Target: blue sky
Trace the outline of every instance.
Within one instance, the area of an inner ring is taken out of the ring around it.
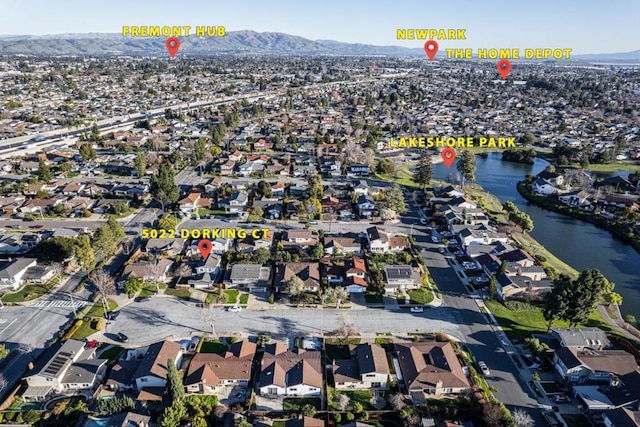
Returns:
[[[440,50],[447,47],[482,48],[572,48],[572,54],[622,52],[640,49],[638,22],[640,15],[640,0],[398,0],[371,0],[365,1],[341,0],[250,0],[188,0],[0,0],[0,34],[45,34],[103,32],[120,32],[123,25],[224,25],[228,31],[245,30],[280,32],[297,35],[311,39],[328,39],[346,42],[421,47],[425,41],[396,40],[396,28],[466,28],[467,41],[440,41]]]

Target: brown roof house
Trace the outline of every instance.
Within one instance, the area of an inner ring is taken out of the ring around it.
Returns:
[[[266,396],[281,396],[306,397],[321,396],[323,382],[321,352],[317,351],[308,351],[300,349],[291,352],[285,344],[271,344],[266,347],[261,364],[261,369],[258,388],[261,395]]]
[[[139,400],[144,400],[141,396],[153,397],[154,396],[161,396],[166,384],[168,360],[171,358],[179,369],[182,361],[182,350],[180,344],[166,340],[161,342],[155,343],[149,346],[142,361],[133,376],[136,385],[136,389],[140,392]]]
[[[223,389],[236,392],[238,388],[248,388],[251,375],[251,370],[253,359],[256,353],[257,345],[248,341],[242,341],[232,344],[228,351],[220,354],[212,353],[199,353],[194,356],[189,366],[184,382],[187,392],[191,393],[208,394],[220,393]]]
[[[280,263],[276,265],[274,285],[277,292],[287,292],[287,283],[292,277],[297,276],[304,282],[304,291],[309,292],[316,292],[320,289],[321,283],[320,267],[319,263],[303,262],[297,263]]]
[[[335,384],[335,389],[373,389],[386,390],[390,372],[385,350],[379,344],[368,344],[350,345],[350,358],[334,360],[332,366]]]
[[[470,391],[470,385],[450,343],[432,341],[426,342],[395,344],[403,382],[407,390],[415,401],[421,402],[426,398],[432,398],[447,397],[464,393]]]

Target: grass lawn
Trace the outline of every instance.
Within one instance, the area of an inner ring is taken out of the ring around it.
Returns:
[[[203,342],[199,353],[222,353],[228,350],[228,346],[222,343],[218,340],[207,340]]]
[[[412,290],[407,292],[410,298],[412,304],[427,304],[433,301],[434,297],[432,292],[429,289],[423,288],[422,289]]]
[[[640,165],[632,161],[616,161],[606,164],[590,164],[586,169],[590,171],[611,173],[621,171],[633,171],[637,172],[640,171]]]
[[[272,427],[285,427],[286,420],[273,420],[272,425]]]
[[[367,292],[364,296],[366,302],[369,303],[382,303],[383,301],[383,297],[380,293]]]
[[[144,283],[141,290],[138,295],[140,297],[144,297],[156,295],[157,288],[156,287],[153,283]],[[162,289],[166,289],[166,284],[162,283],[159,283],[159,289],[164,290]]]
[[[97,327],[100,320],[99,318],[94,318],[84,317],[83,322],[78,329],[71,338],[78,340],[82,340],[92,335],[98,331]]]
[[[590,425],[589,420],[582,414],[560,414],[565,421],[568,427],[581,427]]]
[[[198,208],[198,213],[201,217],[204,216],[212,215],[221,213],[220,212],[220,211],[207,208],[200,208],[199,210]]]
[[[240,303],[241,305],[245,305],[248,304],[249,296],[249,294],[245,293],[244,293],[240,295]]]
[[[233,304],[237,304],[239,293],[239,291],[235,289],[232,289],[228,290],[224,290],[224,295],[226,295],[226,303]]]
[[[208,305],[215,303],[217,299],[218,295],[218,293],[216,292],[208,292],[204,302],[207,306]]]
[[[336,393],[341,393],[347,395],[351,400],[351,404],[358,402],[363,406],[364,410],[370,410],[375,409],[370,403],[374,393],[370,390],[349,390],[351,391],[343,390],[336,390]]]
[[[102,318],[104,317],[104,310],[101,302],[99,301],[94,304],[94,306],[85,314],[85,319],[93,317],[97,317]],[[119,305],[113,299],[108,299],[108,312],[114,311]]]
[[[502,304],[496,301],[488,300],[485,303],[507,335],[512,338],[523,338],[528,336],[532,333],[546,333],[547,329],[547,323],[544,318],[540,307],[527,311],[513,311],[508,309]],[[594,309],[586,323],[577,327],[597,327],[603,329],[605,332],[618,334],[603,320],[596,308]],[[566,328],[570,325],[565,321],[554,321],[552,326],[556,327]]]
[[[168,295],[174,296],[180,299],[186,300],[190,300],[190,291],[189,289],[179,288],[168,288],[165,290],[165,294]]]
[[[16,292],[7,294],[2,297],[2,302],[7,303],[14,303],[27,301],[35,299],[48,293],[51,289],[58,281],[53,281],[53,280],[45,284],[38,284],[26,285],[24,286]]]
[[[110,361],[115,361],[121,352],[122,352],[123,348],[119,346],[113,346],[101,352],[100,357],[102,359],[107,359]]]
[[[299,411],[304,405],[309,404],[313,405],[317,409],[321,409],[321,402],[319,398],[285,398],[283,401],[283,410],[288,411]]]

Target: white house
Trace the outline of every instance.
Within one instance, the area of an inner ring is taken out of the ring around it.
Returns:
[[[541,194],[546,196],[554,194],[557,190],[555,186],[548,181],[544,179],[538,178],[533,183],[533,189],[537,194]]]
[[[0,287],[8,287],[16,291],[23,283],[23,277],[28,269],[36,265],[37,261],[35,258],[18,258],[0,261]]]
[[[287,346],[283,344],[271,344],[266,347],[262,361],[258,388],[261,395],[268,396],[313,397],[322,396],[323,381],[321,351],[309,351],[299,348],[294,351],[289,351]]]

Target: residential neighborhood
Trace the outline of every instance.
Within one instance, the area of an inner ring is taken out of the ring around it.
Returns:
[[[56,56],[6,52],[0,35],[0,252],[0,425],[301,427],[364,426],[640,426],[640,335],[634,284],[640,243],[640,125],[637,114],[640,79],[635,69],[622,66],[521,62],[509,79],[495,77],[495,64],[485,61],[428,60],[423,55],[310,55],[304,52],[255,56],[243,51],[161,58],[154,53]],[[393,140],[451,136],[475,142],[456,149],[450,165],[441,146],[400,148]],[[477,143],[487,137],[513,137],[517,149],[485,149]],[[598,226],[574,234],[576,223]],[[199,44],[185,39],[184,51]],[[265,33],[246,32],[261,41]]]

